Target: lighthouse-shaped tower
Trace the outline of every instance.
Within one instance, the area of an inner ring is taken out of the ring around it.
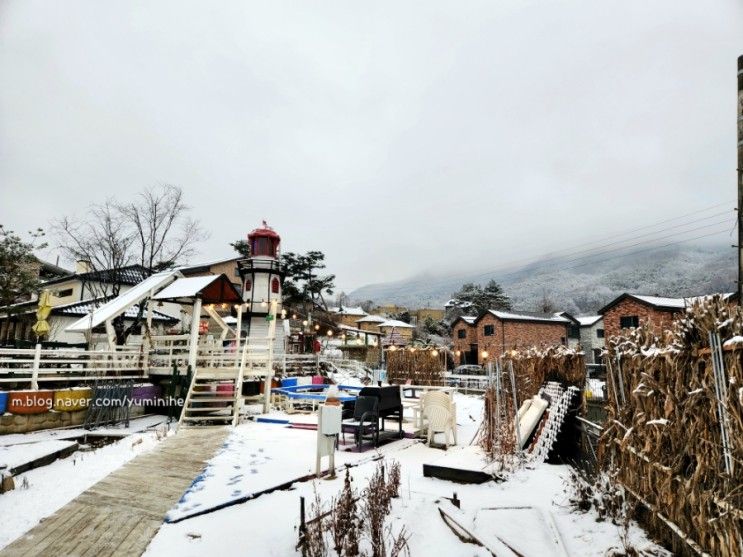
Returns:
[[[248,336],[259,336],[260,332],[266,328],[266,317],[269,312],[271,302],[276,299],[279,315],[281,310],[283,272],[280,263],[280,235],[263,221],[262,226],[252,231],[248,236],[248,242],[250,250],[250,257],[239,264],[239,268],[242,280],[243,292],[243,299],[246,304]]]
[[[281,265],[279,248],[281,244],[281,238],[274,229],[269,226],[263,220],[263,225],[248,234],[248,244],[250,248],[250,257],[239,262],[238,266],[242,280],[243,292],[246,314],[243,320],[243,330],[250,337],[265,338],[268,334],[268,324],[267,317],[271,308],[271,302],[275,300],[277,304],[277,314],[281,315],[281,288],[284,275]],[[282,353],[284,349],[284,328],[277,323],[274,347],[274,353]]]

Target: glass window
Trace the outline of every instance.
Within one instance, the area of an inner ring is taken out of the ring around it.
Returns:
[[[466,330],[464,329],[459,329],[457,332],[457,334],[458,338],[462,339],[466,338]]]
[[[598,329],[596,330],[597,338],[604,338],[605,334],[604,329]]]
[[[633,316],[620,316],[620,327],[624,329],[627,328],[637,328],[639,325],[639,319],[637,315]]]
[[[485,325],[484,328],[484,335],[487,336],[493,336],[494,334],[494,325],[490,324],[491,325]]]
[[[245,283],[245,291],[250,291],[252,288],[252,281],[249,279],[247,279]]]
[[[275,294],[278,294],[280,289],[280,283],[278,278],[274,277],[271,284],[271,292]]]

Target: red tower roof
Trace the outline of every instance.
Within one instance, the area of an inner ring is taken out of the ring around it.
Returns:
[[[264,220],[261,227],[255,229],[248,234],[248,239],[251,240],[254,238],[270,238],[280,240],[279,234],[275,232],[275,230],[267,224],[265,220]]]

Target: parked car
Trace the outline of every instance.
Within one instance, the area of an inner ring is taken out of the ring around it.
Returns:
[[[461,365],[452,370],[452,375],[484,375],[485,372],[482,366],[478,365]]]

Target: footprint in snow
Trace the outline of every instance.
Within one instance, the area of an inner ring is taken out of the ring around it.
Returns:
[[[257,474],[258,472],[258,470],[254,468],[252,468],[251,471],[252,474]]]

